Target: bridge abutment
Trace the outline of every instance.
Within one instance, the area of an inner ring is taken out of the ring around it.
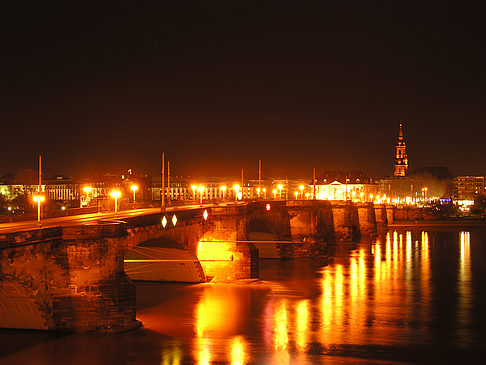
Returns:
[[[98,333],[115,332],[139,327],[141,323],[136,320],[135,295],[135,286],[125,274],[123,264],[124,249],[118,238],[126,233],[125,227],[119,223],[107,226],[83,226],[32,231],[0,236],[0,327],[7,328],[51,330],[75,332],[94,332]]]

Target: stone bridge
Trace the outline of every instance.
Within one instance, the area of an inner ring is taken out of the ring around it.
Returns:
[[[311,257],[322,254],[327,244],[354,240],[373,236],[387,225],[387,207],[363,203],[294,200],[296,201],[267,201],[164,212],[128,218],[121,221],[101,221],[97,224],[72,227],[60,227],[0,235],[0,327],[87,332],[109,332],[132,328],[140,325],[135,316],[135,287],[129,277],[136,280],[154,280],[204,282],[212,278],[223,280],[258,278],[258,257],[265,257],[282,258]]]

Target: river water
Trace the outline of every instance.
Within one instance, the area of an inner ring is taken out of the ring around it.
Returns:
[[[328,260],[260,260],[260,280],[231,283],[197,284],[137,283],[137,313],[144,326],[138,330],[108,336],[82,335],[59,335],[35,331],[0,330],[0,364],[13,364],[241,364],[400,363],[470,363],[486,356],[486,229],[435,229],[389,230],[387,235],[372,241],[330,246]]]

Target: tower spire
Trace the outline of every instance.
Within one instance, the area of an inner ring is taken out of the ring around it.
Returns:
[[[406,145],[404,139],[403,129],[403,125],[401,122],[399,125],[399,129],[398,142],[396,146],[395,166],[394,177],[403,177],[407,175],[408,165],[408,158],[406,152]]]

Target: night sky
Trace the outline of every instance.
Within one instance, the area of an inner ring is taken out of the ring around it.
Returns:
[[[105,5],[88,1],[71,1],[54,5],[22,1],[2,10],[1,111],[0,175],[24,168],[36,168],[37,154],[42,153],[47,174],[85,175],[96,172],[132,170],[159,174],[161,150],[165,152],[173,167],[173,174],[204,175],[238,175],[243,167],[248,177],[257,177],[258,159],[262,159],[265,177],[310,177],[314,166],[318,172],[328,169],[360,169],[375,177],[392,174],[399,123],[403,121],[410,167],[447,166],[456,174],[485,174],[485,28],[484,11],[464,2],[384,1],[264,1],[176,1],[152,2],[118,1]]]

